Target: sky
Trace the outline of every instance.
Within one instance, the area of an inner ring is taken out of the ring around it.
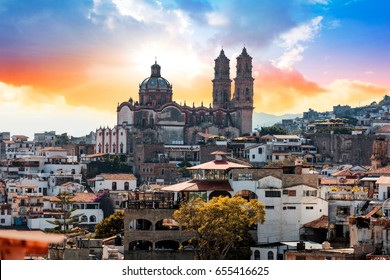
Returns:
[[[52,130],[74,136],[82,136],[101,127],[116,125],[116,106],[132,97],[138,101],[138,85],[150,75],[150,67],[156,60],[161,67],[161,73],[173,86],[173,101],[199,106],[203,102],[206,106],[212,101],[211,97],[214,61],[222,49],[230,60],[230,78],[235,78],[236,58],[244,47],[253,58],[254,94],[254,111],[278,115],[289,113],[302,113],[310,108],[319,111],[329,111],[336,105],[363,106],[382,99],[390,90],[390,0],[260,0],[256,1],[234,0],[65,0],[0,0],[0,130],[33,137],[34,133]]]

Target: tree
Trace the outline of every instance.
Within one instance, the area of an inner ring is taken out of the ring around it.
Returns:
[[[102,192],[98,194],[96,198],[95,197],[94,202],[99,202],[100,206],[100,209],[102,209],[104,217],[105,218],[109,217],[111,215],[115,212],[114,206],[112,200],[111,201],[109,190],[103,190]]]
[[[295,161],[300,158],[298,157],[293,155],[285,158],[283,160],[273,161],[268,162],[264,167],[267,168],[271,168],[278,167],[295,165]],[[303,165],[304,164],[307,164],[307,162],[306,160],[302,160]]]
[[[194,232],[196,236],[194,240],[189,240],[192,247],[196,250],[198,259],[226,259],[230,253],[245,245],[248,247],[248,241],[250,238],[250,227],[257,224],[265,222],[265,214],[264,205],[255,199],[248,201],[241,197],[237,196],[232,198],[219,196],[212,199],[207,203],[199,198],[194,199],[181,205],[180,209],[174,212],[174,217],[177,222],[187,230]]]
[[[191,172],[186,168],[191,167],[192,167],[192,164],[190,162],[186,161],[182,161],[182,162],[178,164],[178,169],[179,171],[182,175],[182,177],[189,177],[191,176]]]
[[[261,130],[259,131],[260,135],[264,136],[265,135],[286,135],[289,133],[285,129],[279,126],[275,125],[267,127],[261,127]]]
[[[71,226],[77,223],[79,218],[82,214],[72,215],[72,213],[77,209],[73,207],[73,203],[72,198],[74,198],[73,194],[69,192],[60,192],[56,197],[60,200],[57,203],[61,205],[61,209],[59,211],[58,209],[58,214],[54,214],[55,220],[53,221],[47,221],[47,222],[56,226],[54,230],[61,231],[65,234],[69,228]]]
[[[124,212],[122,211],[118,211],[104,219],[99,223],[95,226],[95,237],[98,238],[105,238],[113,236],[123,231],[124,229]]]

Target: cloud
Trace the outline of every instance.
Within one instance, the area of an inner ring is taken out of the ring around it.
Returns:
[[[308,80],[298,71],[294,68],[286,69],[278,68],[272,63],[266,63],[262,65],[256,65],[256,68],[259,69],[255,76],[255,97],[254,99],[256,111],[279,114],[283,114],[289,112],[294,112],[295,113],[304,111],[310,102],[316,99],[316,97],[327,91],[316,83]]]
[[[12,134],[25,134],[32,138],[35,133],[44,131],[61,129],[61,133],[66,132],[70,135],[77,136],[85,135],[102,125],[107,125],[114,126],[116,118],[114,110],[113,113],[103,112],[84,106],[72,106],[67,103],[63,97],[59,95],[55,95],[43,102],[31,98],[31,96],[40,96],[39,92],[37,93],[35,89],[29,86],[15,86],[0,82],[0,119],[8,121],[2,122],[1,127],[2,131],[8,131]]]
[[[317,16],[311,20],[307,23],[302,24],[292,29],[287,32],[282,34],[279,38],[280,42],[279,45],[285,49],[284,53],[278,60],[277,64],[279,68],[291,68],[294,64],[294,63],[303,59],[302,54],[306,48],[303,44],[307,42],[311,41],[316,37],[319,32],[321,28],[321,22],[324,18],[321,16]]]
[[[255,77],[255,111],[277,114],[294,113],[301,113],[311,108],[320,111],[329,111],[333,109],[333,106],[340,104],[355,107],[369,104],[374,101],[378,101],[382,99],[384,95],[389,94],[390,89],[371,83],[356,80],[340,79],[335,80],[327,84],[321,85],[307,79],[300,72],[293,68],[287,69],[282,69],[277,67],[271,63],[255,66],[259,70]]]

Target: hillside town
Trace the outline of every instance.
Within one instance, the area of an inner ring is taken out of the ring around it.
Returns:
[[[249,228],[253,240],[247,260],[313,260],[390,259],[390,95],[367,106],[352,108],[347,105],[336,105],[331,112],[320,112],[310,109],[301,118],[287,119],[270,127],[254,128],[258,125],[252,122],[253,94],[252,58],[244,47],[237,59],[237,69],[232,93],[229,61],[222,49],[215,61],[212,98],[213,104],[199,106],[176,103],[172,98],[173,92],[171,83],[161,75],[161,66],[155,62],[151,67],[151,75],[139,84],[139,101],[134,101],[133,97],[117,106],[117,125],[113,127],[101,127],[83,137],[75,137],[53,131],[37,132],[31,140],[26,135],[13,135],[9,132],[0,132],[0,240],[21,239],[42,233],[53,234],[57,228],[64,235],[62,239],[39,237],[41,242],[47,242],[38,250],[26,250],[23,257],[37,259],[194,259],[194,252],[187,247],[194,234],[175,222],[174,213],[182,204],[196,197],[208,202],[215,197],[241,197],[248,201],[254,199],[262,203],[265,210],[265,222]],[[109,237],[97,238],[94,234],[96,225],[118,212],[123,213],[123,229]],[[61,198],[63,193],[70,194],[66,205]],[[112,206],[111,212],[107,210],[107,204]]]

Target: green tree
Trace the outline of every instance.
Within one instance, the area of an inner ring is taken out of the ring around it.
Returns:
[[[192,167],[192,164],[190,162],[186,161],[182,161],[182,162],[178,164],[178,170],[182,175],[182,177],[189,177],[191,176],[191,172],[186,168],[191,167]]]
[[[248,201],[241,197],[237,196],[232,198],[224,197],[215,197],[208,202],[205,202],[199,198],[193,199],[186,203],[181,205],[180,209],[174,212],[174,217],[176,221],[186,229],[195,233],[195,239],[190,241],[197,254],[197,258],[205,260],[208,259],[225,259],[229,257],[229,253],[236,252],[245,245],[248,250],[250,237],[250,227],[257,224],[265,222],[265,212],[264,205],[255,199]]]
[[[48,220],[47,222],[57,226],[53,229],[56,231],[62,231],[63,234],[67,233],[71,225],[72,226],[78,223],[79,217],[84,214],[71,215],[77,209],[73,207],[74,202],[71,200],[75,197],[72,193],[68,192],[61,192],[56,196],[59,200],[60,201],[56,203],[61,205],[61,209],[57,210],[58,214],[54,214],[55,219],[54,221],[50,221]]]
[[[285,129],[279,126],[275,125],[267,127],[261,127],[261,130],[259,131],[260,135],[264,136],[265,135],[286,135],[289,133]]]
[[[115,213],[104,219],[99,223],[95,226],[95,237],[98,238],[105,238],[113,236],[123,231],[124,229],[124,212],[122,211],[116,211]]]

